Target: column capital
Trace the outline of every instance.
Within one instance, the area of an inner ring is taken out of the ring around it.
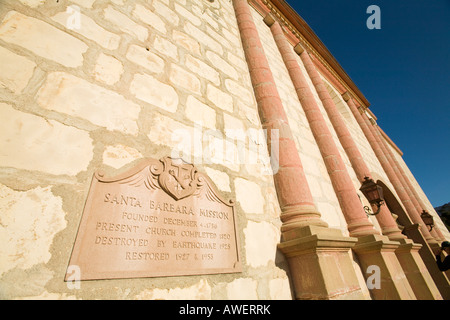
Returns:
[[[343,99],[347,102],[348,101],[352,98],[351,94],[347,91],[342,94]]]
[[[294,47],[294,51],[299,55],[305,51],[305,49],[301,44],[299,41]]]
[[[360,114],[362,115],[366,112],[365,111],[364,107],[360,106],[357,106],[357,108]]]
[[[276,20],[272,12],[268,12],[270,13],[267,13],[263,20],[264,23],[269,27],[271,27],[276,21]]]

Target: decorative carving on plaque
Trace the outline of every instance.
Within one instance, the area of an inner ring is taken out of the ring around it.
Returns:
[[[233,200],[225,201],[219,194],[208,177],[196,169],[194,165],[169,157],[165,157],[159,160],[147,159],[129,171],[113,178],[105,178],[102,172],[98,171],[94,174],[69,264],[78,266],[82,280],[147,277],[206,274],[240,272],[241,268]],[[71,275],[67,273],[66,279]]]
[[[173,162],[170,158],[166,157],[161,160],[164,166],[163,172],[159,176],[159,183],[162,189],[176,200],[178,200],[192,195],[196,192],[201,185],[202,184],[198,181],[199,175],[197,171],[192,164],[179,163],[177,164]]]

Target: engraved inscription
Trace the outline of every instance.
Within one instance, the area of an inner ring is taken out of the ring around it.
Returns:
[[[105,196],[104,200],[105,202],[109,202],[113,204],[122,205],[128,205],[134,207],[138,206],[142,207],[139,200],[134,197],[130,196],[118,195],[111,195],[110,193],[106,193]]]
[[[168,157],[159,160],[149,159],[126,173],[114,178],[107,179],[97,173],[94,175],[69,265],[79,265],[81,273],[81,280],[166,276],[240,272],[239,250],[233,204],[225,201],[220,197],[207,176],[199,173],[193,165]]]

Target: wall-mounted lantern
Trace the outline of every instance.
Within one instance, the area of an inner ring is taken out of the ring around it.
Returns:
[[[367,215],[375,215],[379,213],[380,212],[380,208],[384,203],[383,192],[382,187],[378,186],[374,181],[374,180],[366,176],[363,181],[360,190],[364,195],[372,206],[377,206],[377,211],[373,213],[370,212],[370,208],[368,206],[364,206],[364,209]]]
[[[434,220],[432,215],[430,214],[425,210],[423,210],[422,214],[421,212],[421,217],[426,226],[430,229],[428,230],[431,231],[433,229],[434,225]]]

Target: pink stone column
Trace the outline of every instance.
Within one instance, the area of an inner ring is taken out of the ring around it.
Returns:
[[[342,116],[331,97],[325,84],[311,59],[307,53],[303,57],[306,70],[319,96],[331,122],[344,149],[350,161],[358,179],[361,183],[366,176],[372,179],[370,171],[353,138],[350,133]],[[386,205],[382,205],[380,208],[380,212],[376,215],[377,220],[379,223],[383,234],[387,236],[392,240],[404,239],[407,237],[402,234],[390,212]]]
[[[410,230],[410,236],[418,243],[422,244],[422,248],[419,253],[439,291],[444,299],[450,299],[449,283],[447,278],[437,267],[434,255],[430,246],[436,243],[434,239],[423,224],[420,217],[409,199],[407,199],[407,195],[396,174],[390,165],[380,146],[381,142],[379,136],[377,141],[374,135],[373,126],[368,117],[360,113],[355,103],[349,93],[345,93],[343,96],[354,116],[364,133],[372,148],[380,162],[390,181],[394,187],[401,201],[405,207],[408,215],[414,224],[406,227]],[[420,230],[414,231],[414,228],[420,228]]]
[[[387,152],[388,157],[395,172],[400,177],[404,187],[408,194],[412,202],[415,207],[417,212],[421,213],[426,207],[423,203],[421,199],[418,195],[415,189],[412,185],[409,179],[401,166],[392,151],[388,144],[385,140],[380,131],[379,126],[374,126],[375,130],[384,146],[384,148]],[[438,228],[434,228],[429,233],[438,241],[444,241],[445,238]]]
[[[291,78],[302,106],[304,110],[310,126],[324,161],[345,218],[347,222],[350,236],[359,237],[372,234],[378,234],[364,212],[362,205],[359,199],[355,188],[331,134],[311,91],[300,67],[297,61],[292,47],[287,40],[278,22],[274,22],[270,27],[274,38]],[[312,63],[306,51],[303,51],[300,56],[306,65]]]
[[[344,97],[351,111],[364,133],[367,139],[378,159],[393,186],[412,221],[420,225],[422,233],[427,241],[433,241],[433,238],[426,227],[424,229],[423,223],[400,180],[391,165],[382,147],[382,143],[374,130],[373,126],[368,117],[360,113],[351,96],[348,94]]]
[[[292,47],[288,42],[279,23],[275,22],[270,27],[276,43],[290,76],[309,123],[313,135],[318,145],[346,221],[350,235],[358,238],[358,243],[352,248],[358,257],[362,270],[366,270],[370,265],[376,265],[380,267],[380,275],[384,290],[371,290],[374,299],[415,299],[413,291],[408,282],[394,251],[400,244],[389,240],[387,236],[380,235],[367,218],[352,181],[322,114],[297,60]],[[313,64],[305,50],[299,54],[305,65]],[[300,52],[298,45],[296,52]]]
[[[278,162],[279,168],[274,177],[274,181],[281,210],[282,232],[309,225],[327,227],[326,223],[320,218],[320,214],[315,207],[298,152],[296,148],[285,112],[279,95],[255,25],[252,18],[247,0],[233,0],[234,7],[237,21],[255,95],[262,127],[268,131],[268,146],[270,151],[271,135],[272,130],[279,130],[279,157]]]

